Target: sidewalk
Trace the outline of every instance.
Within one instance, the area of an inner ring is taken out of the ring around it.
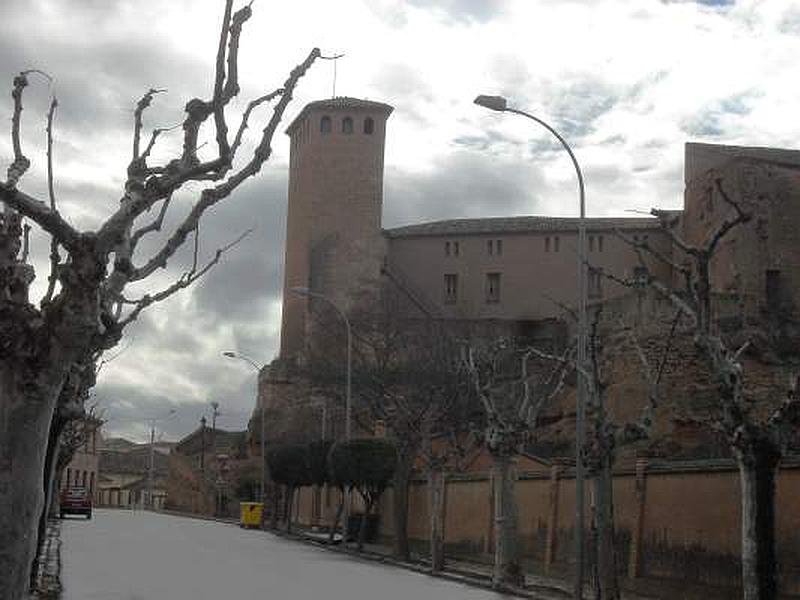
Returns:
[[[492,565],[463,560],[447,559],[444,572],[431,573],[429,560],[425,557],[412,553],[411,561],[399,561],[392,556],[392,549],[389,545],[376,543],[365,543],[363,552],[358,552],[353,544],[345,547],[339,543],[329,544],[327,533],[299,528],[293,525],[293,533],[289,536],[283,531],[267,530],[271,533],[302,540],[324,548],[367,560],[371,560],[470,585],[491,589]],[[524,588],[504,589],[503,592],[519,597],[537,600],[564,600],[573,597],[572,583],[557,578],[547,577],[526,573]],[[622,600],[657,600],[656,596],[635,594],[626,590],[622,592]],[[593,598],[591,590],[587,587],[585,591],[585,598]]]

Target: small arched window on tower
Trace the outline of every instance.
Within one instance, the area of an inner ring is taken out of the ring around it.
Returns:
[[[351,117],[345,117],[342,121],[342,134],[353,134],[353,121]]]
[[[364,134],[370,135],[373,134],[374,130],[374,121],[371,117],[367,117],[364,121]]]
[[[321,118],[320,125],[320,132],[323,134],[327,134],[331,132],[332,126],[331,118],[326,115]]]

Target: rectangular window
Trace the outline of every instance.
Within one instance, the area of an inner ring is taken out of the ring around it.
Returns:
[[[595,268],[589,268],[588,287],[588,298],[602,298],[602,275],[600,270]]]
[[[453,252],[454,256],[459,256],[459,250],[460,250],[458,241],[454,241],[456,242],[453,242]]]
[[[494,248],[493,244],[493,240],[488,240],[487,244],[488,252],[489,255],[493,255],[493,248]]]
[[[548,236],[549,237],[545,237],[545,252],[550,252],[550,237]]]
[[[446,241],[444,246],[445,256],[450,256],[450,252],[451,248],[450,243],[449,241]]]
[[[501,273],[488,273],[486,280],[486,303],[500,303],[501,281]]]
[[[444,304],[454,304],[457,302],[458,284],[458,274],[444,274]]]
[[[555,236],[554,239],[554,250],[555,252],[559,252],[559,248],[560,244],[559,245],[560,239],[559,241],[559,236]]]
[[[594,236],[588,236],[588,248],[589,252],[593,252],[594,250],[594,244],[595,240]]]
[[[597,239],[597,242],[598,252],[603,252],[603,236],[601,235],[599,235]]]
[[[503,241],[501,240],[496,240],[496,251],[497,255],[502,255],[503,253]]]

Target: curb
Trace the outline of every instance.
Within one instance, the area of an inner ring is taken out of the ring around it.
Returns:
[[[567,597],[561,594],[553,595],[552,590],[544,591],[522,589],[506,586],[499,588],[493,586],[490,576],[458,569],[433,573],[425,563],[400,561],[392,557],[367,550],[360,552],[350,548],[333,545],[302,533],[288,533],[271,530],[263,530],[277,537],[303,543],[330,551],[334,553],[345,554],[354,558],[385,564],[437,578],[520,598],[528,598],[534,600],[562,600]]]
[[[234,525],[238,525],[239,519],[231,517],[218,517],[207,515],[198,514],[165,509],[159,510],[142,509],[146,512],[150,512],[156,514],[164,514],[172,516],[191,518],[201,520],[210,521]]]

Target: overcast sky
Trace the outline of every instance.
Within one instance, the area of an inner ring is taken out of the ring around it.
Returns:
[[[388,125],[385,178],[384,225],[393,226],[433,219],[527,214],[572,215],[576,212],[576,185],[571,163],[546,132],[518,116],[494,114],[471,104],[476,93],[500,94],[553,124],[571,143],[585,173],[589,215],[625,215],[627,210],[681,206],[683,144],[688,140],[795,148],[799,132],[800,0],[358,0],[273,2],[256,0],[242,39],[241,95],[232,112],[240,111],[248,99],[280,86],[289,70],[314,47],[347,55],[338,62],[335,93],[386,102],[396,107]],[[53,86],[31,75],[24,111],[25,152],[35,163],[21,188],[45,198],[44,123],[51,91],[59,97],[55,149],[57,193],[61,210],[77,227],[93,229],[116,208],[129,156],[132,109],[149,87],[166,88],[145,116],[148,129],[180,123],[185,100],[209,95],[222,0],[2,0],[0,7],[0,80],[10,93],[13,75],[23,69],[38,68],[54,76]],[[202,225],[202,249],[208,254],[252,225],[256,230],[199,284],[149,311],[132,327],[101,373],[95,393],[108,418],[107,433],[144,441],[147,419],[177,412],[158,426],[164,439],[177,439],[194,429],[212,401],[220,402],[219,427],[243,429],[254,402],[256,373],[247,363],[223,358],[221,352],[234,349],[263,364],[274,357],[278,349],[289,139],[281,133],[274,141],[275,155],[257,178],[206,217]],[[319,61],[299,86],[285,125],[308,102],[333,94],[333,63]],[[47,275],[47,239],[39,233],[32,239],[39,294]],[[161,286],[181,273],[189,257],[183,252],[151,284]],[[7,132],[0,137],[0,157],[4,170],[12,156]],[[194,188],[175,207],[172,224],[189,208]],[[8,93],[0,97],[0,113],[8,124],[12,104]],[[178,132],[164,135],[163,157],[179,139]]]

